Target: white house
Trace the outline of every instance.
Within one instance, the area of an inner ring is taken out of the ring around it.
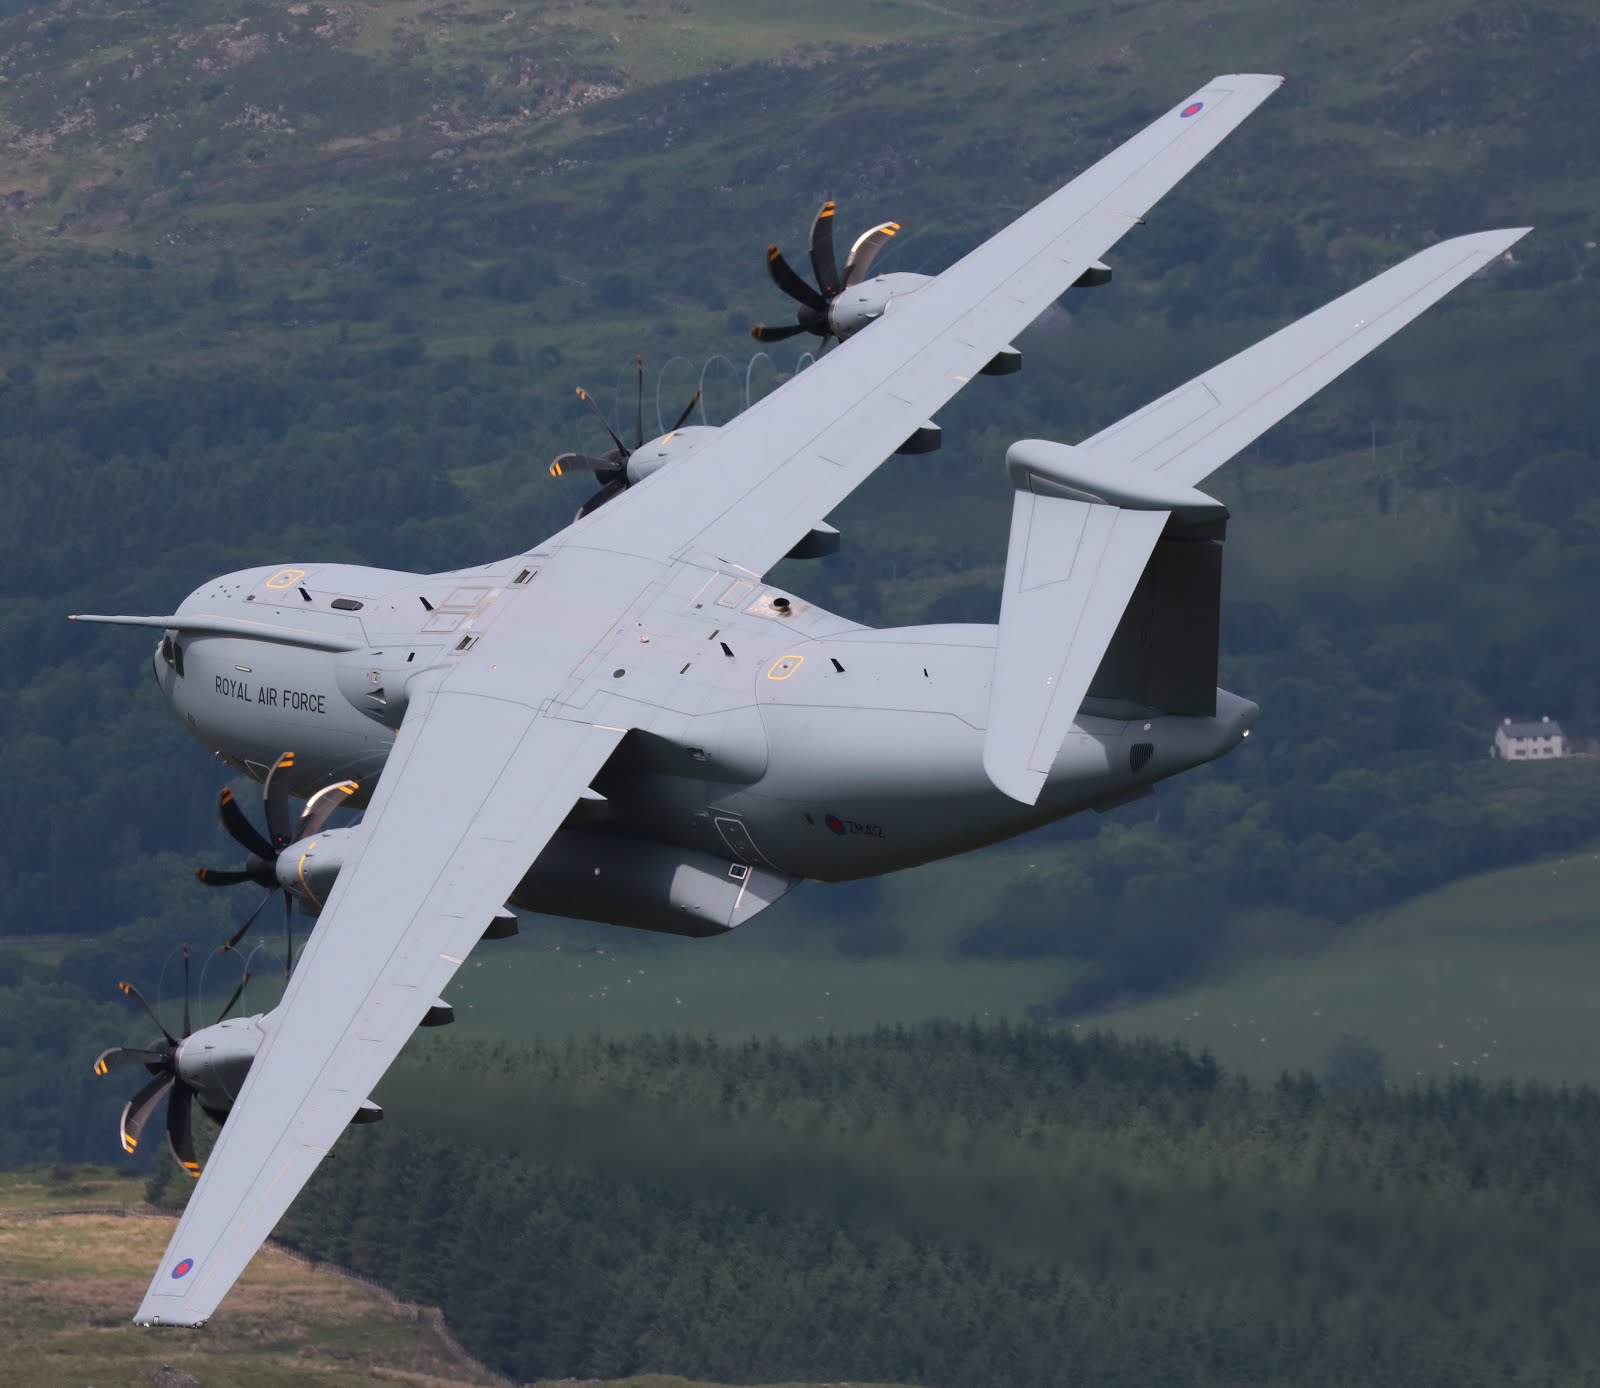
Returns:
[[[1542,759],[1563,757],[1566,753],[1565,739],[1560,725],[1546,716],[1537,721],[1527,721],[1505,718],[1497,729],[1491,751],[1491,757],[1507,760]]]

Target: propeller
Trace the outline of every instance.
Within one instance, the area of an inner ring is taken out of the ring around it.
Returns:
[[[180,1076],[177,1066],[177,1051],[192,1032],[190,1001],[190,957],[187,942],[182,947],[184,998],[182,1034],[174,1037],[144,997],[130,982],[119,981],[119,990],[139,1003],[161,1032],[161,1038],[144,1047],[115,1047],[105,1050],[94,1062],[93,1073],[103,1076],[116,1069],[142,1065],[152,1076],[125,1105],[118,1126],[124,1152],[133,1153],[137,1148],[145,1127],[165,1098],[166,1102],[165,1125],[169,1148],[180,1166],[194,1179],[201,1174],[193,1144],[192,1109],[196,1091]],[[240,999],[251,976],[248,968],[215,1021],[225,1020]]]
[[[863,280],[878,253],[901,229],[897,222],[883,222],[865,232],[851,246],[842,277],[838,269],[833,240],[834,201],[824,202],[813,220],[809,235],[809,258],[817,283],[813,288],[786,261],[776,244],[768,245],[767,268],[776,286],[800,304],[795,324],[774,327],[759,324],[751,329],[754,339],[768,344],[809,332],[821,337],[820,351],[836,333],[831,324],[830,311],[839,294]]]
[[[282,894],[284,910],[286,980],[292,968],[292,894],[280,883],[276,870],[277,860],[288,847],[320,832],[333,812],[359,788],[356,781],[342,781],[323,788],[307,801],[296,823],[290,813],[290,783],[296,754],[287,750],[276,761],[266,777],[263,792],[266,833],[257,829],[244,814],[228,786],[222,789],[217,803],[223,828],[248,854],[244,868],[237,871],[197,867],[194,876],[205,885],[215,887],[252,883]],[[272,897],[264,897],[243,924],[221,949],[234,950]]]
[[[642,356],[636,356],[637,388],[635,430],[635,442],[631,448],[623,442],[591,395],[581,386],[576,388],[576,395],[591,408],[613,442],[614,448],[599,456],[573,452],[561,454],[549,465],[549,476],[559,477],[568,472],[587,471],[593,473],[601,488],[578,512],[580,518],[628,488],[627,461],[645,442],[643,423],[643,400],[644,374]],[[683,427],[700,401],[701,393],[698,388],[667,434],[671,434]]]

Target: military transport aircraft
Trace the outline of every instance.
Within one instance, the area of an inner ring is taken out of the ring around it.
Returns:
[[[869,630],[764,580],[778,560],[832,549],[827,515],[890,455],[938,437],[929,417],[977,374],[1016,366],[1014,339],[1281,83],[1274,75],[1221,75],[934,279],[853,284],[878,300],[824,357],[722,428],[685,427],[631,451],[608,501],[524,554],[431,576],[303,560],[228,574],[201,585],[171,615],[79,618],[157,629],[156,681],[193,736],[235,768],[270,777],[265,837],[225,797],[224,822],[252,854],[241,874],[284,891],[320,916],[278,1007],[101,1061],[144,1064],[153,1076],[138,1121],[168,1092],[168,1130],[184,1145],[190,1099],[227,1120],[135,1319],[142,1324],[202,1325],[348,1123],[374,1113],[370,1092],[481,937],[508,933],[507,905],[696,936],[737,928],[806,879],[853,879],[956,854],[1091,807],[1112,806],[1228,751],[1248,735],[1256,706],[1216,687],[1220,546],[1227,510],[1195,484],[1518,238],[1525,229],[1478,233],[1435,245],[1076,446],[1024,439],[1006,454],[1014,507],[998,624]],[[344,797],[351,781],[372,795],[357,827],[326,830],[326,797],[292,824],[286,795]]]

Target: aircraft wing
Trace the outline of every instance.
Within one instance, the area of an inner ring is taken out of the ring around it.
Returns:
[[[135,1319],[141,1323],[199,1325],[208,1318],[368,1094],[624,733],[550,716],[553,706],[457,678],[417,688],[369,810],[355,855],[342,871],[224,1128]]]
[[[572,528],[571,542],[659,559],[702,557],[760,574],[770,568],[1113,245],[1148,209],[1278,88],[1281,77],[1237,74],[1217,77],[929,283],[893,301],[884,316],[736,418],[677,467],[664,467]]]
[[[1491,263],[1532,228],[1523,227],[1468,234],[1432,245],[1077,445],[1083,458],[1160,474],[1166,482],[1191,486],[1200,481],[1458,285]]]

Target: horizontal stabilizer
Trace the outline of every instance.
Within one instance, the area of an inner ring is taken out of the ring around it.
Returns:
[[[984,749],[985,772],[997,787],[1022,803],[1035,803],[1166,525],[1195,527],[1226,518],[1226,510],[1193,486],[1526,233],[1526,228],[1480,233],[1441,243],[1407,260],[1073,448],[1038,440],[1023,440],[1007,452],[1008,471],[1016,489]]]

